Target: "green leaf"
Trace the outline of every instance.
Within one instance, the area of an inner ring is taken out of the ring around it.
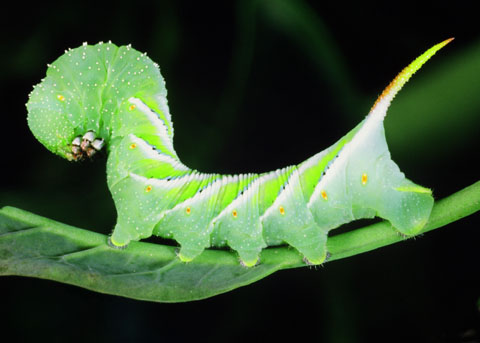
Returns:
[[[12,207],[5,207],[0,210],[0,275],[17,275],[43,278],[80,286],[94,291],[143,300],[162,302],[176,302],[196,300],[213,296],[255,282],[278,270],[305,266],[299,253],[288,247],[269,248],[262,252],[260,264],[252,268],[245,268],[240,265],[237,256],[233,252],[222,250],[208,250],[190,263],[182,263],[176,256],[175,247],[143,242],[132,242],[124,251],[107,246],[107,236],[67,225]],[[386,222],[381,222],[360,229],[336,235],[328,239],[328,249],[331,254],[329,261],[337,260],[401,241],[405,239]],[[480,210],[480,181],[436,203],[429,222],[422,233],[438,228]]]

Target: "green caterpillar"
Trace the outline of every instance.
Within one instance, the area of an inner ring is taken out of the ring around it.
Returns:
[[[118,47],[111,43],[87,44],[67,52],[48,67],[46,78],[34,88],[27,103],[29,127],[37,139],[51,151],[69,160],[80,160],[91,157],[104,147],[108,150],[107,173],[108,184],[119,216],[109,243],[116,247],[124,247],[131,241],[155,235],[176,240],[180,246],[178,257],[185,262],[191,261],[209,247],[229,247],[236,251],[243,265],[250,267],[258,263],[261,250],[269,246],[287,244],[297,249],[308,264],[322,264],[327,256],[326,243],[329,230],[357,219],[377,216],[386,219],[403,235],[416,235],[427,222],[433,205],[432,191],[408,180],[391,159],[385,139],[383,121],[392,99],[414,73],[431,57],[452,39],[449,39],[432,47],[403,70],[382,93],[364,120],[335,144],[298,165],[262,174],[219,175],[201,173],[182,164],[173,147],[173,127],[167,103],[165,83],[156,64],[146,56],[128,46]]]

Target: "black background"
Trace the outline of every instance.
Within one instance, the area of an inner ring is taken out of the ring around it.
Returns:
[[[324,4],[313,1],[214,1],[210,2],[180,1],[93,3],[43,3],[34,6],[19,2],[3,13],[1,50],[2,142],[0,205],[13,205],[66,223],[109,234],[115,222],[115,211],[105,182],[103,158],[91,163],[73,164],[52,155],[34,139],[27,126],[25,104],[32,87],[45,75],[46,67],[69,47],[110,40],[118,45],[130,43],[158,63],[167,82],[168,98],[175,129],[175,148],[186,165],[207,172],[233,173],[266,171],[300,162],[333,143],[363,118],[382,89],[404,66],[433,44],[455,35],[456,40],[429,63],[431,70],[456,67],[449,61],[471,47],[479,46],[478,12],[462,3],[438,2],[423,6],[370,5]],[[368,342],[375,340],[394,342],[480,342],[479,215],[475,215],[413,240],[315,268],[282,271],[249,286],[207,300],[180,304],[155,304],[105,295],[50,281],[9,276],[0,279],[3,319],[0,325],[4,337],[10,334],[19,340],[69,341],[75,339],[95,341],[171,340],[182,341],[256,340],[290,336],[328,342]],[[412,180],[432,188],[439,199],[478,180],[478,118],[466,130],[452,129],[449,135],[432,133],[408,138],[404,145],[389,141],[393,158]],[[448,84],[437,97],[447,97],[456,84]],[[462,107],[457,107],[454,119],[462,122]],[[387,138],[396,131],[386,121]],[[300,12],[282,9],[293,2]],[[479,101],[472,110],[480,116]],[[415,91],[415,80],[405,87]],[[480,78],[480,60],[475,77]],[[474,99],[480,89],[472,89]]]

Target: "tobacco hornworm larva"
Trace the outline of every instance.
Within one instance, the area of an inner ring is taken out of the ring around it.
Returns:
[[[128,46],[118,47],[111,43],[83,46],[67,51],[48,68],[46,78],[33,89],[27,105],[29,126],[37,139],[51,151],[70,160],[79,160],[90,157],[105,146],[108,152],[107,171],[108,185],[116,205],[118,220],[110,240],[113,246],[124,247],[131,241],[156,235],[176,240],[180,245],[179,258],[186,262],[195,258],[206,248],[227,246],[236,251],[245,266],[254,266],[258,261],[261,250],[268,246],[287,244],[295,248],[304,256],[307,263],[322,264],[327,256],[326,243],[328,231],[356,219],[378,216],[387,220],[403,235],[416,235],[428,220],[433,204],[432,191],[408,180],[391,159],[384,135],[383,119],[393,98],[408,80],[430,57],[452,39],[433,46],[404,69],[381,94],[365,119],[335,144],[298,165],[262,174],[221,175],[201,173],[182,165],[173,147],[173,127],[167,103],[165,84],[157,65],[146,56]]]

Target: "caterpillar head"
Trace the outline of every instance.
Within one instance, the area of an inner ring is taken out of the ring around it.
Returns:
[[[104,117],[101,110],[107,108],[101,94],[107,83],[105,63],[100,53],[92,46],[84,45],[78,48],[67,51],[48,67],[46,76],[30,93],[27,105],[29,127],[36,138],[50,151],[69,160],[81,160],[88,157],[92,157],[98,150],[102,149],[109,136],[109,131],[104,122]],[[114,44],[105,44],[101,49],[116,50]]]
[[[132,97],[140,99],[153,111],[167,131],[165,135],[167,140],[172,140],[173,129],[167,104],[165,84],[158,67],[150,58],[128,46],[117,46],[111,43],[99,43],[95,45],[84,44],[80,47],[68,50],[48,67],[46,76],[31,92],[27,105],[29,126],[33,134],[47,149],[64,158],[71,160],[80,160],[91,157],[110,142],[111,137],[125,135],[136,122],[128,113],[135,114],[129,101]]]
[[[27,104],[28,112],[28,123],[31,130],[35,137],[46,147],[54,153],[69,160],[77,161],[92,157],[105,146],[105,139],[97,136],[96,132],[92,130],[86,131],[85,126],[80,124],[85,121],[85,117],[84,113],[74,115],[70,110],[70,103],[62,104],[62,102],[68,101],[62,93],[54,96],[56,85],[49,85],[50,79],[47,79],[35,87],[34,91],[30,94],[30,98]],[[58,102],[52,101],[54,97]]]
[[[36,86],[30,95],[29,102],[27,103],[28,115],[28,123],[31,130],[34,135],[47,149],[60,156],[69,160],[77,160],[82,159],[86,154],[81,146],[87,147],[82,143],[84,134],[86,139],[90,140],[92,134],[81,133],[81,124],[85,119],[82,113],[70,111],[69,107],[72,105],[72,99],[68,99],[58,87],[52,79],[48,77]]]

